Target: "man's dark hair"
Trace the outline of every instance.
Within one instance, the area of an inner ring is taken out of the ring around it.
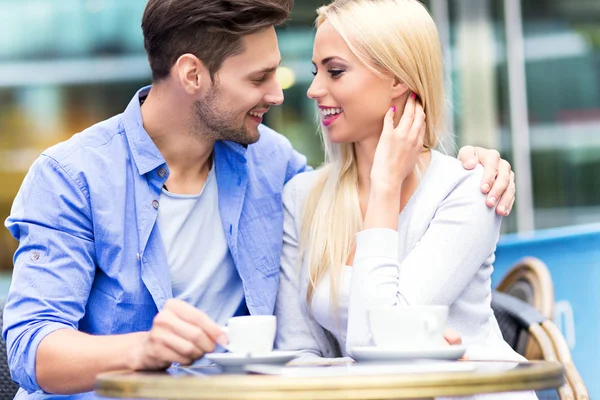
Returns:
[[[144,46],[147,52],[154,82],[160,81],[168,76],[173,65],[181,55],[188,53],[193,54],[201,60],[209,71],[212,79],[226,58],[243,52],[242,37],[285,22],[288,18],[293,4],[293,0],[149,0],[145,9],[142,20],[142,28],[144,39]]]

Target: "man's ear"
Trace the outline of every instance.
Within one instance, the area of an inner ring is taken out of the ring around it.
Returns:
[[[409,91],[406,85],[402,82],[399,79],[395,78],[392,84],[391,90],[392,98],[394,100],[399,98]]]
[[[181,86],[186,93],[190,95],[195,95],[206,89],[210,83],[206,81],[211,79],[207,69],[199,58],[194,55],[189,53],[183,55],[178,58],[173,68],[174,77],[178,80]]]

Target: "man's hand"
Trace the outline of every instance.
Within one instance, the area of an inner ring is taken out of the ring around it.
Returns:
[[[214,352],[216,343],[225,345],[228,341],[227,336],[221,328],[205,314],[191,305],[181,300],[172,299],[166,302],[164,308],[154,319],[150,332],[145,332],[143,338],[133,351],[133,355],[131,359],[131,369],[138,370],[144,370],[163,369],[169,367],[174,361],[187,366],[207,353]]]
[[[465,146],[460,149],[458,159],[462,162],[465,169],[473,169],[478,164],[482,164],[484,168],[484,173],[481,185],[481,189],[484,194],[488,194],[486,203],[490,207],[496,207],[496,213],[505,216],[509,215],[514,204],[516,188],[514,180],[515,176],[510,164],[505,160],[501,158],[498,151],[485,149],[480,147]]]

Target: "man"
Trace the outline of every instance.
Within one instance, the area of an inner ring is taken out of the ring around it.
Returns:
[[[163,369],[173,362],[190,363],[228,340],[219,327],[231,316],[245,313],[272,314],[277,290],[282,234],[281,188],[291,177],[307,169],[305,158],[294,150],[286,139],[259,123],[270,107],[281,104],[284,96],[275,75],[280,59],[274,27],[287,20],[293,0],[149,0],[141,23],[153,78],[153,87],[140,90],[123,113],[107,120],[44,152],[29,170],[5,224],[20,244],[16,253],[13,279],[4,314],[4,331],[12,377],[22,386],[18,398],[48,398],[48,393],[75,394],[77,398],[90,398],[96,374],[117,369]],[[496,200],[508,186],[511,173],[507,163],[479,148],[479,159],[489,157],[487,181],[491,188],[498,169]],[[514,194],[510,189],[502,200],[508,212]],[[474,148],[466,148],[463,154],[474,158]]]

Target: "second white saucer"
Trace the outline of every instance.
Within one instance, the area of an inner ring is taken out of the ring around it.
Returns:
[[[424,349],[404,349],[390,348],[371,346],[359,346],[351,349],[351,357],[358,362],[404,361],[409,361],[426,359],[445,360],[459,360],[464,354],[467,348],[462,345],[450,345]]]

